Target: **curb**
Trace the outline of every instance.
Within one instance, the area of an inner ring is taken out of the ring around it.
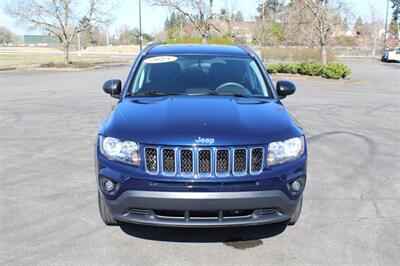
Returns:
[[[18,68],[16,67],[2,67],[1,66],[0,71],[4,71],[15,70]]]
[[[350,78],[346,77],[347,78],[335,79],[330,79],[319,76],[314,76],[297,74],[283,73],[276,73],[274,74],[268,74],[272,77],[281,77],[291,79],[311,80],[313,80],[330,81],[334,82],[347,81],[351,80]]]
[[[40,67],[40,65],[36,64],[29,65],[25,65],[10,67],[6,67],[0,68],[0,71],[18,70],[35,71],[35,70],[40,71],[56,71],[63,72],[61,71],[70,72],[99,69],[116,66],[115,67],[125,66],[129,66],[131,64],[129,63],[121,62],[118,62],[114,63],[108,63],[100,64],[88,67],[77,68],[73,68],[55,67]]]

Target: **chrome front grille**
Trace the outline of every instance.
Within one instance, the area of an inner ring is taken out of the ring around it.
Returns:
[[[250,173],[255,174],[259,173],[261,172],[263,167],[264,149],[262,148],[254,148],[250,150],[251,154],[250,165]]]
[[[189,176],[193,175],[194,165],[193,150],[191,149],[182,149],[180,152],[180,171],[181,175],[185,175],[185,176],[189,175]]]
[[[229,150],[227,149],[220,149],[216,151],[216,169],[215,171],[217,176],[229,175],[230,161]]]
[[[202,150],[204,149],[198,151],[198,161],[197,159],[198,165],[198,171],[199,175],[211,175],[211,170],[212,163],[211,158],[212,160],[211,154],[211,150],[207,149]]]
[[[145,149],[146,157],[146,170],[151,173],[158,173],[158,152],[156,148],[147,148]]]
[[[161,159],[162,165],[162,172],[168,175],[174,175],[176,172],[176,164],[175,151],[174,149],[166,148],[164,149],[162,149],[162,161]]]
[[[242,175],[246,174],[247,166],[247,149],[239,148],[241,149],[234,149],[234,160],[233,173],[238,175]]]
[[[255,175],[260,174],[264,167],[265,156],[264,147],[194,147],[145,147],[145,168],[148,173],[154,175],[159,174],[167,176],[200,177],[208,177],[215,176],[219,177],[232,176],[243,176],[248,174]]]

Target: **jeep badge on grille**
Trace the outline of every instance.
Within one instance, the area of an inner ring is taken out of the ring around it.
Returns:
[[[198,144],[212,144],[216,141],[215,140],[214,138],[207,138],[197,137],[199,138],[195,139],[195,142]]]

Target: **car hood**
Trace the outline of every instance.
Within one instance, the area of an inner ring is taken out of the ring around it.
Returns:
[[[254,145],[263,144],[273,141],[286,139],[301,135],[301,131],[295,124],[286,110],[280,103],[270,100],[216,96],[175,96],[173,97],[141,98],[126,98],[117,105],[114,111],[101,127],[100,134],[126,140],[130,140],[145,144],[168,145],[211,145],[215,146],[226,145]],[[200,138],[207,139],[212,139],[215,141],[205,141],[195,142]]]

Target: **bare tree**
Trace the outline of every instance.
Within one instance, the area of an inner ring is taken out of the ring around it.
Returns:
[[[11,42],[12,42],[12,35],[13,35],[11,31],[7,28],[2,26],[0,26],[0,44],[6,45],[7,44]]]
[[[383,47],[383,43],[379,41],[379,30],[385,27],[384,23],[383,22],[380,18],[381,17],[380,15],[371,3],[369,3],[370,17],[370,23],[368,23],[368,30],[370,34],[367,39],[370,39],[370,44],[368,45],[372,46],[372,57],[376,56],[377,49],[379,46]]]
[[[196,29],[202,37],[204,43],[208,43],[209,35],[211,28],[213,28],[218,31],[220,30],[213,24],[213,18],[217,15],[213,11],[213,0],[149,0],[153,5],[158,6],[167,7],[178,12],[183,15],[193,23]]]
[[[266,46],[276,45],[281,44],[284,39],[284,31],[283,24],[275,22],[263,21],[262,20],[262,19],[257,18],[256,22],[253,26],[253,38],[255,42],[257,45]]]
[[[227,12],[227,16],[228,20],[227,22],[229,23],[236,20],[237,8],[237,0],[225,0],[223,5]]]
[[[64,63],[69,65],[70,61],[69,56],[70,46],[73,39],[78,33],[91,26],[106,22],[109,18],[111,7],[106,8],[105,0],[88,0],[84,3],[84,1],[72,0],[15,0],[6,5],[5,11],[11,16],[16,18],[23,23],[27,23],[30,29],[41,29],[57,37],[63,47],[64,53]]]
[[[283,15],[284,3],[282,0],[262,0],[258,5],[257,10],[258,14],[255,18],[256,23],[254,24],[253,31],[253,37],[255,42],[259,45],[271,45],[276,44],[283,40],[284,36],[283,31],[283,27],[282,18],[286,17]]]
[[[305,6],[302,0],[293,0],[289,5],[285,7],[285,16],[283,16],[284,20],[285,28],[285,38],[290,45],[305,45],[311,48],[316,46],[315,39],[313,35],[315,30],[310,26],[312,19],[312,15],[308,11]]]
[[[319,48],[321,56],[321,62],[326,65],[327,61],[327,47],[332,36],[338,26],[342,24],[341,16],[345,11],[345,5],[339,0],[294,0],[289,8],[291,13],[291,18],[288,22],[294,30],[292,33],[297,35],[300,32],[306,39],[310,46],[315,45]]]

